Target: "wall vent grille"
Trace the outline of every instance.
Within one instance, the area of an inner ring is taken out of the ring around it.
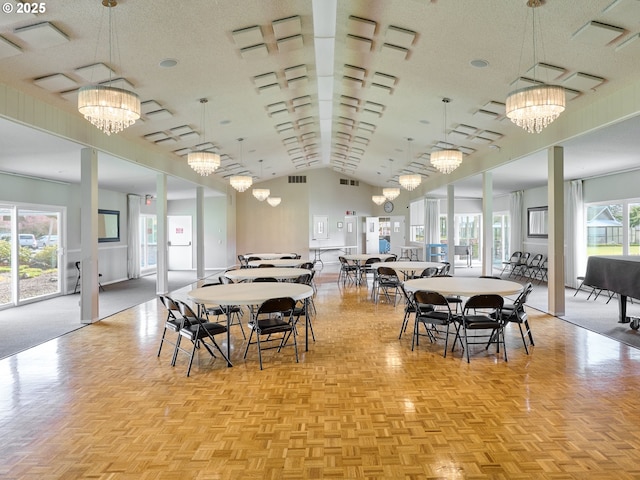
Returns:
[[[307,179],[306,175],[296,175],[292,176],[288,176],[288,182],[289,184],[296,183],[307,183]]]

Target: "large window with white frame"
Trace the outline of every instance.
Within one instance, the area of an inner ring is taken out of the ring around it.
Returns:
[[[412,242],[425,243],[425,203],[424,199],[422,199],[410,203],[409,211],[410,231],[410,241]]]
[[[139,223],[140,229],[140,264],[141,272],[146,273],[153,271],[157,268],[157,219],[155,215],[141,214]]]

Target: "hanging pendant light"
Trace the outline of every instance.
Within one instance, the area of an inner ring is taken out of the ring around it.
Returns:
[[[281,202],[281,198],[279,197],[269,197],[268,196],[267,201],[272,207],[274,207],[278,206]]]
[[[111,67],[110,70],[109,85],[91,85],[80,88],[78,95],[78,111],[92,124],[108,135],[119,132],[135,123],[140,117],[141,105],[138,95],[127,90],[111,86]],[[101,4],[109,9],[109,58],[110,68],[112,64],[112,37],[114,33],[112,26],[112,8],[117,5],[117,0],[103,0]]]
[[[248,176],[240,175],[238,176],[232,176],[230,179],[230,183],[233,188],[239,192],[243,192],[250,188],[253,182],[252,177]],[[240,162],[242,165],[242,146],[243,138],[239,138],[238,141],[240,145]]]
[[[539,133],[556,119],[565,109],[566,99],[565,92],[563,87],[541,83],[542,84],[518,89],[510,93],[506,100],[506,116],[514,123],[529,133]],[[537,81],[536,76],[536,68],[538,64],[536,57],[536,34],[535,9],[543,4],[541,0],[527,0],[527,6],[532,8],[533,34],[533,79]]]
[[[397,198],[400,194],[400,189],[396,187],[387,187],[382,190],[383,195],[387,200],[391,201]],[[393,169],[392,167],[393,163],[393,159],[389,159],[390,165],[390,178],[392,181],[393,177]]]
[[[421,175],[417,174],[407,174],[399,176],[399,182],[402,187],[411,192],[421,184]],[[407,148],[408,163],[412,163],[411,162],[410,142],[414,139],[410,138],[407,138],[408,145]]]
[[[380,206],[387,201],[387,197],[386,197],[383,195],[374,195],[372,196],[372,200],[376,205]]]
[[[270,194],[270,189],[256,188],[252,190],[252,192],[253,196],[258,200],[262,202],[263,201],[268,198]],[[259,161],[261,167],[260,172],[260,177],[261,179],[263,175],[262,166],[263,161],[261,158]]]
[[[200,151],[190,152],[187,157],[188,165],[199,174],[202,176],[207,176],[214,172],[220,165],[220,156],[212,152],[202,150]],[[206,105],[208,101],[205,97],[199,100],[202,105],[202,129],[203,133],[202,137],[206,140]]]
[[[462,152],[456,149],[444,149],[430,153],[430,163],[439,171],[444,174],[449,174],[461,165],[463,157]],[[448,98],[443,98],[442,101],[444,104],[444,132],[445,144],[448,145],[447,138],[447,122],[446,109],[447,105],[451,100]]]

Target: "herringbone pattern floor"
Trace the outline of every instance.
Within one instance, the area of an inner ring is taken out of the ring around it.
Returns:
[[[404,307],[371,303],[366,288],[338,288],[333,277],[321,275],[314,324],[317,340],[296,364],[292,350],[265,352],[265,370],[259,370],[255,349],[244,362],[241,333],[234,327],[233,369],[201,352],[189,378],[185,377],[187,357],[181,355],[175,368],[170,367],[170,348],[155,357],[165,315],[159,303],[150,302],[0,362],[0,457],[1,479],[300,479],[304,478],[437,479],[640,479],[640,415],[638,405],[640,351],[533,310],[529,313],[537,345],[527,357],[514,328],[508,336],[509,362],[505,362],[494,353],[475,348],[469,365],[459,351],[442,358],[442,344],[423,343],[411,352],[411,326],[401,341],[397,338]]]

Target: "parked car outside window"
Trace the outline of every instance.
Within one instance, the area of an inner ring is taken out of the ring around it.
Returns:
[[[43,235],[38,238],[37,242],[37,246],[38,248],[42,248],[53,245],[57,245],[58,243],[58,236],[56,235]]]
[[[19,242],[20,246],[23,246],[35,249],[37,248],[37,242],[35,236],[32,234],[19,234]]]

